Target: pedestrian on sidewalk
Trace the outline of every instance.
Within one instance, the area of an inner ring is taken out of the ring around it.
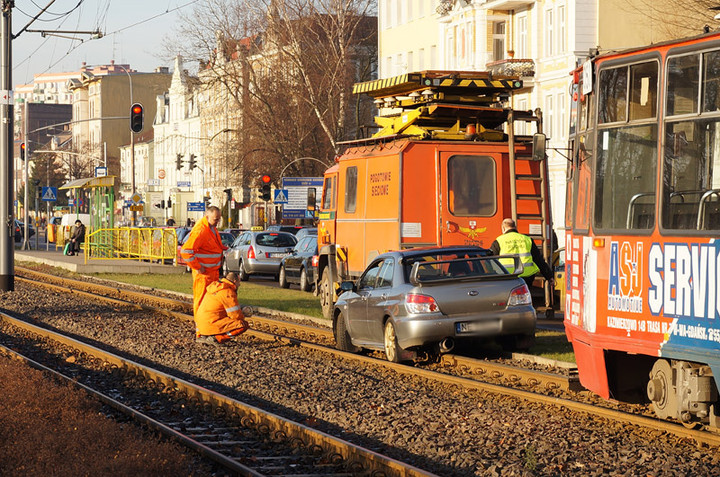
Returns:
[[[218,281],[211,283],[207,286],[206,292],[194,317],[196,325],[196,342],[211,344],[222,344],[245,332],[249,327],[237,298],[237,293],[240,283],[239,277],[235,272],[231,272]]]
[[[76,220],[75,224],[75,228],[71,237],[71,243],[70,252],[68,255],[74,255],[80,253],[80,245],[84,242],[85,236],[85,226],[80,220]]]

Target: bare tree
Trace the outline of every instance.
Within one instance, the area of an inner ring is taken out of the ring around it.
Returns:
[[[720,5],[716,0],[690,0],[681,4],[673,0],[627,0],[619,3],[625,11],[642,14],[659,32],[655,41],[659,41],[699,34],[705,26],[712,30],[716,29],[720,24],[714,17],[719,11],[712,10]]]
[[[354,137],[358,125],[369,120],[361,115],[351,92],[352,83],[370,79],[376,70],[376,35],[375,0],[245,0],[241,3],[222,0],[205,0],[194,12],[195,19],[177,37],[185,39],[184,57],[197,60],[201,80],[222,107],[234,109],[238,143],[228,167],[249,177],[258,172],[279,174],[282,169],[303,175],[318,174],[323,167],[315,161],[295,161],[303,157],[311,157],[329,163],[339,150],[338,141]],[[369,115],[369,110],[363,110],[362,114]]]

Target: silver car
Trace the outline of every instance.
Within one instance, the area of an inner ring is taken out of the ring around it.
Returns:
[[[334,307],[333,329],[338,348],[347,351],[358,352],[365,348],[385,351],[388,360],[396,362],[412,360],[420,351],[430,355],[450,352],[458,341],[497,336],[505,348],[528,349],[534,342],[536,317],[528,287],[517,275],[523,271],[520,261],[516,258],[517,271],[511,275],[489,251],[478,247],[433,247],[390,252],[380,255],[371,262],[357,282],[342,282],[341,287],[342,293]]]
[[[231,271],[237,272],[243,281],[248,280],[249,276],[255,274],[274,274],[276,281],[282,258],[290,254],[297,242],[294,234],[283,232],[257,231],[247,231],[239,235],[232,244],[224,253],[223,270],[225,274]]]

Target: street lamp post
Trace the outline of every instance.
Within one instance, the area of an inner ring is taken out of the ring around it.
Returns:
[[[131,147],[131,188],[132,196],[134,197],[136,193],[135,166],[134,132],[131,127],[130,131]],[[127,75],[129,80],[130,102],[131,108],[134,103],[133,96],[133,89],[132,78],[130,74],[124,66],[120,65],[115,65],[123,70]],[[137,211],[133,209],[132,214],[132,226],[135,227],[137,218]]]

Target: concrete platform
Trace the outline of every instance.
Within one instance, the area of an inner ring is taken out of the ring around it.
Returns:
[[[86,264],[84,255],[74,256],[65,256],[60,249],[56,249],[52,243],[47,251],[44,244],[40,244],[40,249],[23,250],[15,249],[15,262],[27,262],[38,263],[65,269],[77,273],[83,274],[106,273],[147,274],[182,274],[186,268],[181,266],[166,265],[135,260],[123,259],[112,260],[104,259],[88,259]]]

